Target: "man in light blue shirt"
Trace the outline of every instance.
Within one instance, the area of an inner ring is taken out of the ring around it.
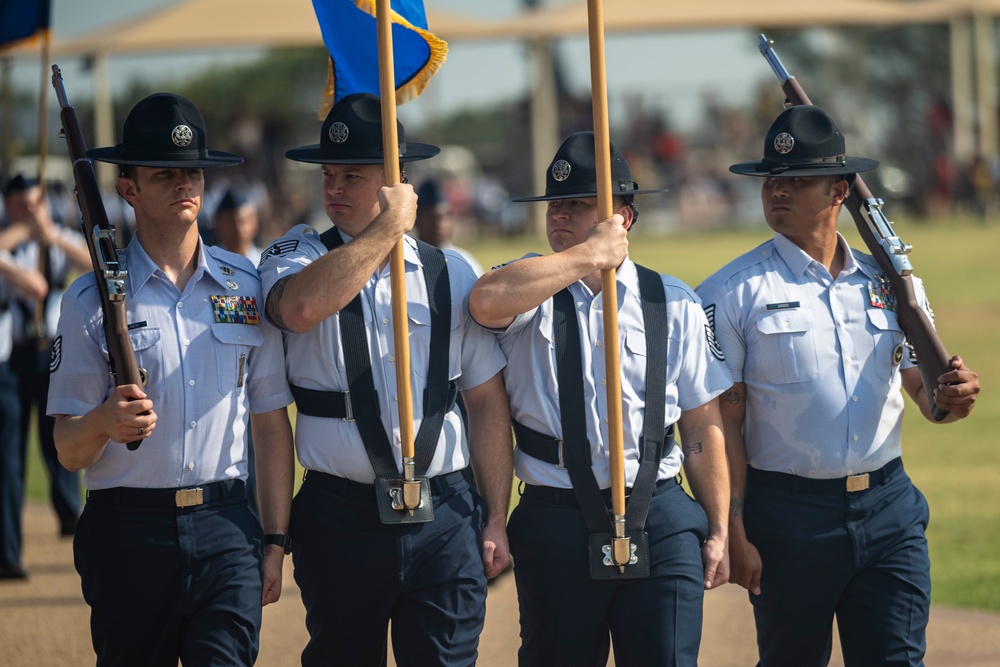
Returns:
[[[291,430],[285,407],[292,401],[285,385],[280,332],[264,323],[259,276],[247,258],[202,244],[196,225],[204,193],[204,169],[239,164],[241,157],[208,149],[204,119],[190,100],[160,92],[141,100],[126,118],[122,144],[90,150],[87,156],[119,165],[118,193],[135,210],[137,233],[119,257],[127,274],[125,286],[128,331],[138,364],[149,378],[145,387],[112,383],[98,283],[92,272],[75,281],[65,295],[52,357],[48,410],[56,418],[55,439],[61,462],[70,470],[84,469],[88,498],[74,541],[75,563],[91,613],[91,630],[98,666],[204,664],[253,665],[258,652],[262,607],[280,596],[282,560],[288,548],[287,533],[293,474]],[[246,498],[248,417],[253,421],[258,460],[261,523],[252,514]],[[123,444],[139,439],[142,444],[132,452]]]
[[[685,283],[634,264],[627,256],[627,234],[637,217],[633,196],[658,191],[639,190],[622,155],[611,145],[611,173],[614,215],[605,221],[598,220],[594,133],[582,132],[570,136],[555,155],[547,173],[545,195],[517,201],[548,201],[546,227],[552,255],[531,254],[492,270],[478,280],[470,296],[469,310],[479,323],[494,330],[508,359],[505,379],[517,441],[515,471],[525,487],[508,527],[518,593],[522,644],[518,654],[520,666],[605,665],[612,642],[617,666],[697,665],[704,591],[726,583],[728,571],[724,557],[728,487],[720,414],[715,398],[732,385],[707,330],[707,321],[696,296]],[[620,570],[601,558],[604,525],[610,532],[611,442],[607,382],[611,374],[620,374],[624,480],[628,497],[625,518],[630,541],[639,555]],[[618,309],[619,368],[605,367],[604,309],[609,301]],[[602,269],[616,269],[616,295],[602,293]],[[683,464],[696,499],[689,497],[676,480]],[[684,448],[671,437],[677,423]]]
[[[509,564],[505,526],[510,495],[512,443],[501,372],[506,362],[494,337],[471,320],[465,304],[476,274],[457,253],[434,249],[405,235],[414,226],[417,198],[409,183],[384,184],[381,107],[376,96],[359,93],[343,97],[330,111],[320,130],[320,143],[288,150],[286,157],[318,166],[325,210],[334,226],[322,234],[306,224],[296,226],[265,250],[259,267],[270,320],[285,330],[287,376],[297,403],[296,452],[307,474],[292,507],[295,577],[303,596],[310,639],[302,655],[302,665],[384,665],[389,621],[395,656],[417,666],[473,665],[485,616],[486,582]],[[391,281],[395,278],[388,253],[402,243],[406,308],[402,329],[408,336],[416,476],[423,477],[428,498],[419,507],[429,521],[406,523],[399,507],[388,508],[389,488],[402,472],[401,425]],[[399,124],[400,160],[404,163],[437,155],[437,147],[405,140]],[[469,419],[466,431],[456,405],[457,391],[462,393]]]
[[[733,165],[731,172],[763,178],[761,194],[765,217],[776,237],[721,268],[697,288],[735,383],[720,401],[732,478],[730,525],[731,580],[752,591],[761,665],[817,667],[828,663],[835,615],[846,665],[922,665],[930,598],[930,577],[925,530],[928,518],[927,502],[907,477],[901,463],[902,386],[929,420],[930,406],[914,359],[908,351],[889,282],[872,256],[852,250],[836,230],[837,218],[855,173],[876,169],[876,161],[847,155],[843,136],[832,119],[816,106],[794,106],[775,120],[764,142],[764,159]],[[950,411],[948,423],[969,415],[979,390],[978,377],[956,356],[935,391],[935,403]],[[931,316],[921,282],[912,280],[919,305]]]

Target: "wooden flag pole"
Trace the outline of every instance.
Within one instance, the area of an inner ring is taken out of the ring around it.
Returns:
[[[404,480],[403,501],[411,515],[420,502],[420,489],[419,482],[414,481],[414,441],[410,361],[403,239],[399,239],[390,253],[390,269],[397,396]],[[391,0],[379,0],[376,4],[376,18],[378,45],[382,132],[384,163],[384,184],[390,186],[400,183],[399,153],[395,96],[395,84],[392,39]]]
[[[616,269],[602,270],[602,289],[605,361],[607,381],[608,431],[613,520],[615,531],[612,557],[622,572],[631,557],[630,539],[625,536],[625,494],[623,428],[618,327]],[[598,220],[607,220],[613,213],[610,158],[610,137],[608,116],[602,0],[588,0],[588,29],[589,37],[598,203]]]

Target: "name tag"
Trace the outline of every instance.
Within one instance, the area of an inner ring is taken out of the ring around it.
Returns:
[[[771,311],[776,310],[791,309],[800,308],[800,302],[796,301],[791,302],[785,302],[769,304],[766,305],[766,310]]]

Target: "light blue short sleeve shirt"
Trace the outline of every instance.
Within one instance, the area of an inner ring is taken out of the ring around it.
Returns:
[[[900,455],[903,402],[900,371],[915,366],[900,326],[891,289],[873,257],[850,249],[842,236],[838,238],[845,255],[845,266],[837,278],[781,234],[720,269],[697,288],[734,379],[746,384],[744,434],[749,464],[755,468],[815,478],[834,478],[876,470]],[[919,305],[932,317],[921,281],[912,279]]]

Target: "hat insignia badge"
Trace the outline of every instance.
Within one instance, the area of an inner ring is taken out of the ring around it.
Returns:
[[[173,144],[181,148],[189,146],[193,139],[193,133],[190,127],[182,124],[177,126],[172,130],[171,137]]]
[[[786,132],[782,132],[775,137],[774,142],[774,149],[780,154],[784,155],[790,153],[794,147],[795,141],[791,134]]]
[[[572,170],[571,165],[565,160],[561,159],[553,164],[552,169],[552,175],[555,180],[559,182],[562,182],[568,179]]]
[[[349,135],[349,128],[343,123],[338,121],[331,124],[328,133],[330,139],[333,143],[340,144],[345,142]]]

